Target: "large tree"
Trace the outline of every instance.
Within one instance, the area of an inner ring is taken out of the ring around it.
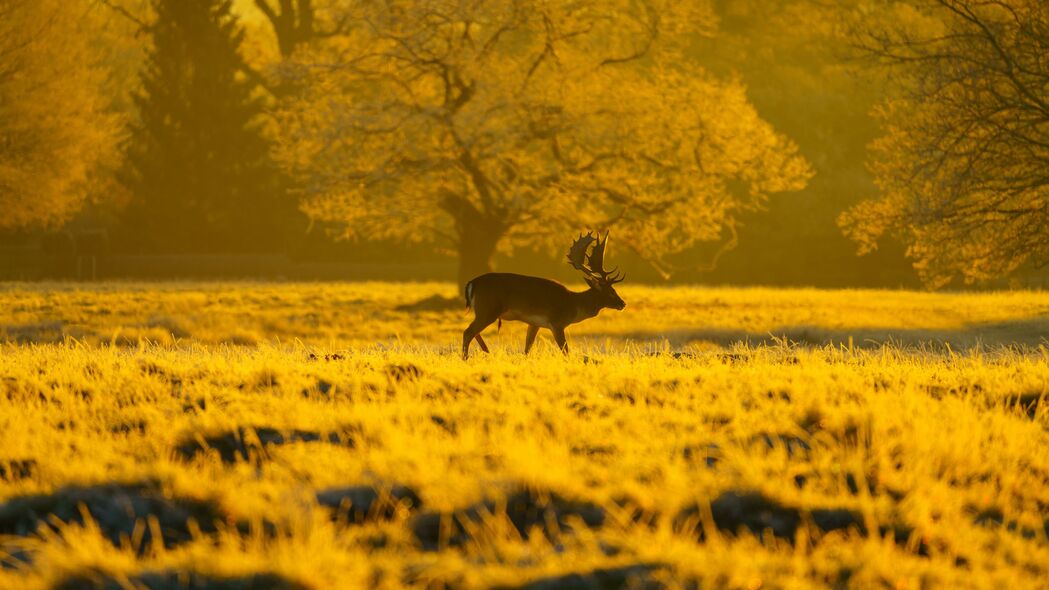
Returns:
[[[99,65],[99,55],[94,51],[90,29],[92,23],[86,3],[63,0],[0,0],[0,213],[0,229],[59,225],[78,211],[86,199],[95,192],[106,170],[114,167],[121,128],[118,117],[108,110],[108,102],[104,94],[105,72]]]
[[[154,0],[155,21],[148,28],[154,43],[137,98],[139,121],[133,126],[125,181],[133,196],[126,212],[127,226],[135,231],[133,239],[141,248],[159,251],[226,250],[266,250],[280,247],[288,212],[279,176],[269,157],[269,145],[262,135],[263,109],[255,84],[244,75],[244,65],[239,49],[244,35],[230,11],[230,0]]]
[[[879,110],[886,134],[874,144],[872,167],[883,194],[850,210],[840,219],[847,232],[869,252],[886,233],[903,239],[920,275],[931,286],[942,286],[957,278],[972,282],[1007,275],[1026,263],[1043,265],[1049,262],[1049,7],[1043,0],[913,0],[897,3],[891,24],[867,22],[857,40],[869,57],[889,67],[898,83],[898,93]]]
[[[344,35],[300,55],[294,75],[309,87],[282,112],[279,156],[303,187],[302,206],[312,218],[341,225],[347,237],[442,241],[459,255],[459,284],[490,268],[494,251],[523,245],[561,249],[567,236],[580,228],[616,226],[616,239],[667,271],[667,256],[702,242],[723,239],[740,212],[761,207],[769,194],[803,188],[811,172],[790,141],[775,132],[752,108],[740,81],[711,77],[683,51],[699,35],[712,34],[714,19],[706,3],[663,0],[586,0],[570,3],[517,0],[470,1],[448,0],[361,2],[348,3],[341,21],[356,25]]]

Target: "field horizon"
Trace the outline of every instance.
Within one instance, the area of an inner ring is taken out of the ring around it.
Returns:
[[[9,318],[0,327],[0,343],[55,343],[69,338],[93,344],[113,343],[134,344],[141,340],[162,344],[184,341],[215,344],[256,344],[270,340],[293,340],[333,346],[392,340],[431,344],[438,335],[456,348],[471,315],[452,283],[367,281],[361,282],[185,281],[33,282],[0,282],[0,304]],[[597,319],[574,326],[568,331],[592,342],[603,338],[664,348],[690,345],[727,347],[737,343],[768,344],[783,341],[806,345],[845,345],[874,348],[882,344],[974,346],[1020,345],[1034,347],[1049,343],[1049,298],[1040,290],[930,292],[901,289],[842,289],[761,287],[628,285],[622,288],[629,305],[623,313],[605,309]],[[523,343],[524,324],[509,322],[503,328]],[[389,316],[366,324],[362,330],[354,330],[372,312]],[[569,289],[582,290],[586,286],[569,284]]]

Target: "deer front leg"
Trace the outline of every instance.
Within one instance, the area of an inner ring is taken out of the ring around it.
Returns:
[[[470,345],[473,339],[477,338],[483,350],[487,351],[487,347],[480,338],[480,334],[487,326],[491,324],[491,320],[487,322],[475,317],[472,323],[463,332],[462,355],[464,360],[468,359]]]
[[[463,360],[467,360],[469,353],[469,346],[473,339],[473,334],[471,334],[471,327],[468,327],[464,332],[463,336],[463,340],[461,352]]]
[[[529,325],[526,337],[525,348],[524,352],[527,356],[533,346],[539,330],[539,326]]]
[[[564,328],[555,328],[557,327],[551,329],[555,341],[558,346],[565,355],[569,354],[568,353],[568,348]]]
[[[490,353],[489,349],[481,335],[482,334],[478,334],[474,337],[484,353]]]

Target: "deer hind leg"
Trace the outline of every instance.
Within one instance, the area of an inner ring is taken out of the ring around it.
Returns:
[[[534,344],[537,335],[539,330],[539,327],[533,325],[529,325],[526,337],[525,348],[524,352],[526,356],[530,351]]]
[[[568,347],[564,330],[564,328],[552,328],[553,337],[557,345],[566,356],[568,353]]]
[[[463,332],[462,355],[464,360],[468,358],[470,345],[473,340],[477,339],[483,350],[487,352],[487,348],[479,334],[495,320],[486,320],[476,316],[472,323]]]

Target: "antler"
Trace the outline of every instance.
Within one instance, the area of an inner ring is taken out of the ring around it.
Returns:
[[[590,259],[587,252],[590,247],[597,239],[593,235],[591,231],[584,235],[580,235],[570,248],[567,257],[569,264],[589,277],[598,278],[588,263]]]
[[[606,232],[603,239],[599,234],[595,237],[592,232],[588,232],[585,236],[581,235],[570,248],[568,255],[568,261],[573,267],[582,272],[588,277],[607,284],[619,283],[626,278],[622,275],[616,276],[618,269],[614,269],[610,272],[604,270],[603,265],[605,250],[610,232]],[[587,250],[594,244],[592,251],[588,255]]]

